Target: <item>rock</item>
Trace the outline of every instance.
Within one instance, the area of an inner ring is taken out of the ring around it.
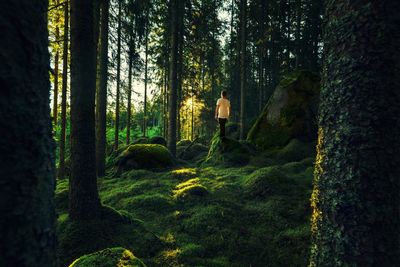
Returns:
[[[123,152],[118,157],[116,161],[118,168],[117,174],[123,171],[134,169],[145,169],[152,170],[163,169],[174,166],[174,160],[172,155],[165,146],[157,144],[134,144],[136,145],[131,145]]]
[[[189,161],[192,160],[197,160],[201,158],[206,156],[208,152],[208,147],[204,145],[199,143],[196,143],[192,145],[187,147],[183,150],[182,149],[181,153],[177,155],[179,155],[181,159]]]
[[[211,146],[206,159],[204,163],[220,164],[229,165],[244,165],[248,163],[250,159],[250,156],[254,154],[254,152],[249,145],[245,142],[240,142],[236,140],[232,139],[226,137],[220,138],[218,134],[213,137]]]
[[[308,71],[296,71],[285,77],[279,84],[265,107],[255,123],[250,130],[247,139],[256,145],[257,148],[266,149],[272,147],[278,147],[285,146],[291,139],[295,138],[307,141],[316,140],[317,132],[316,116],[319,103],[320,79],[318,75]]]
[[[166,139],[164,137],[160,136],[153,136],[155,137],[151,137],[149,141],[152,144],[158,144],[162,145],[166,147],[167,145]]]
[[[90,267],[94,266],[111,267],[119,266],[120,267],[147,267],[141,260],[134,256],[132,252],[127,249],[120,247],[116,247],[114,248],[109,248],[86,255],[82,256],[73,262],[69,267]]]
[[[194,178],[185,182],[178,184],[173,192],[173,196],[175,200],[182,201],[195,199],[198,197],[202,197],[208,195],[209,192],[207,188],[201,184],[199,178]]]
[[[225,127],[226,129],[226,136],[232,139],[234,139],[238,140],[240,136],[240,128],[238,123],[232,122],[228,122]]]

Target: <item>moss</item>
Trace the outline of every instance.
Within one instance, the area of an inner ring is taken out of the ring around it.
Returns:
[[[311,142],[312,143],[306,143],[301,141],[297,139],[292,139],[285,147],[278,151],[276,155],[277,158],[284,162],[297,161],[299,161],[309,157],[315,155],[315,143]]]
[[[209,192],[207,188],[201,184],[199,179],[198,178],[194,178],[184,182],[177,185],[173,191],[173,196],[175,200],[181,201],[190,200],[197,197],[201,197],[206,196]]]
[[[105,208],[101,218],[85,221],[72,221],[67,218],[60,222],[58,226],[58,231],[57,235],[59,240],[59,244],[57,253],[61,266],[65,266],[72,261],[82,255],[98,251],[110,247],[119,246],[123,246],[133,251],[142,258],[148,258],[155,255],[162,247],[162,243],[157,236],[147,230],[141,221],[133,219],[127,212],[120,213],[110,208]]]
[[[252,152],[248,145],[232,139],[224,137],[225,138],[220,138],[217,134],[213,138],[211,146],[207,156],[204,163],[231,165],[244,165],[248,163],[250,159]]]
[[[174,165],[174,161],[173,157],[166,147],[158,144],[137,144],[135,145],[130,145],[125,151],[121,153],[117,160],[118,170],[118,174],[122,171],[133,169],[150,169],[155,170],[170,167]]]
[[[179,155],[182,159],[187,160],[193,160],[195,161],[206,156],[208,152],[208,147],[204,145],[197,143],[194,144],[181,152]]]
[[[275,194],[287,194],[289,193],[288,189],[290,189],[295,181],[292,181],[282,170],[282,168],[275,166],[271,166],[273,167],[268,167],[257,170],[246,178],[244,183],[247,191],[251,196],[264,197],[269,196]]]
[[[182,169],[177,169],[170,172],[174,178],[176,178],[180,180],[191,178],[193,178],[197,176],[197,170],[194,168],[180,168]]]
[[[165,138],[161,136],[153,136],[155,137],[151,137],[149,141],[149,143],[154,144],[159,144],[165,146],[167,146],[167,143]]]
[[[69,267],[91,267],[95,266],[112,267],[144,267],[146,266],[141,260],[134,256],[132,252],[127,249],[120,247],[113,248],[108,248],[97,252],[82,256],[73,262]]]

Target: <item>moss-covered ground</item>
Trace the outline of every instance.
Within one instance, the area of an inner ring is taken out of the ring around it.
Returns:
[[[311,194],[313,167],[313,151],[305,149],[305,145],[294,140],[283,149],[260,153],[250,159],[247,165],[233,166],[189,163],[163,171],[137,170],[126,171],[117,176],[110,170],[110,175],[99,179],[98,183],[101,199],[104,205],[119,211],[128,221],[97,221],[76,225],[68,220],[67,211],[68,181],[58,181],[56,196],[58,214],[59,255],[61,266],[69,265],[80,256],[113,247],[122,247],[127,249],[149,266],[227,266],[231,267],[258,266],[307,266],[310,237],[310,211],[309,198]]]

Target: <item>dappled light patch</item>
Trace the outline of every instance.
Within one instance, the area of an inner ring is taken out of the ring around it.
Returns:
[[[116,267],[114,266],[123,267],[146,267],[146,265],[131,252],[127,249],[120,247],[114,248],[109,248],[96,252],[86,255],[82,256],[73,262],[69,267],[91,267],[95,266],[110,267]]]
[[[178,169],[171,171],[171,175],[172,174],[174,178],[176,178],[180,180],[184,179],[193,178],[197,176],[197,172],[196,169],[192,168],[180,168],[182,169]]]
[[[207,188],[201,184],[199,179],[198,178],[194,178],[182,183],[178,184],[173,191],[173,198],[179,201],[193,200],[193,198],[206,196],[209,192]]]

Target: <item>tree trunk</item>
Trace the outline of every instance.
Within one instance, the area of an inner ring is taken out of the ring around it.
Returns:
[[[245,133],[246,125],[245,126],[246,117],[245,119],[246,113],[245,105],[246,99],[246,43],[246,38],[247,16],[247,0],[241,0],[241,39],[240,44],[241,42],[240,65],[240,138],[241,140],[245,139]]]
[[[61,108],[61,125],[60,140],[59,151],[60,149],[59,170],[58,175],[60,179],[65,179],[65,156],[66,134],[66,123],[67,99],[68,65],[68,47],[69,41],[68,37],[69,33],[69,7],[68,2],[64,2],[64,34],[63,57],[63,68],[62,85]]]
[[[58,87],[59,80],[58,82],[59,74],[59,49],[57,46],[57,48],[54,59],[54,82],[53,101],[53,119],[54,125],[57,125],[58,109]],[[56,19],[55,39],[57,42],[60,38],[59,33],[59,29],[58,25],[59,19],[58,14],[57,12]],[[59,6],[59,0],[57,0],[55,4]]]
[[[96,77],[96,48],[94,40],[93,18],[94,16],[93,7],[93,3],[89,1],[71,0],[71,160],[72,166],[71,170],[69,200],[69,214],[71,219],[76,220],[92,219],[99,216],[100,210],[100,204],[97,187],[95,145],[95,99]]]
[[[176,136],[177,114],[177,92],[178,88],[177,71],[178,47],[178,29],[177,16],[179,7],[178,0],[171,0],[170,4],[171,12],[171,23],[170,46],[171,44],[170,53],[170,77],[169,112],[168,135],[168,147],[173,156],[176,156]]]
[[[22,1],[3,1],[0,11],[0,24],[2,39],[0,43],[0,86],[1,90],[0,105],[0,131],[3,135],[0,139],[0,146],[2,150],[0,156],[0,234],[1,238],[0,247],[1,254],[0,261],[0,266],[56,266],[55,247],[55,214],[54,201],[55,179],[55,162],[54,143],[52,137],[49,98],[50,93],[47,18],[48,1]]]
[[[396,1],[374,1],[370,0],[358,1],[330,0],[325,3],[327,21],[324,32],[325,60],[319,117],[319,135],[312,205],[314,209],[312,219],[312,247],[311,266],[400,266],[400,177],[400,119],[400,75],[400,51],[398,47],[400,40],[400,3]]]
[[[127,121],[126,140],[126,144],[128,145],[130,144],[131,126],[131,116],[132,110],[131,106],[132,90],[132,77],[133,57],[133,49],[132,45],[133,41],[131,41],[129,53],[128,73],[128,97],[127,102],[128,100],[127,107]]]
[[[109,0],[101,0],[101,18],[100,39],[99,74],[99,84],[96,97],[96,158],[97,172],[98,176],[105,176],[105,164],[106,142],[106,119],[107,97],[108,64],[108,34],[109,28],[108,24],[109,18]]]
[[[118,19],[117,40],[117,71],[116,92],[116,102],[115,121],[115,125],[114,146],[114,150],[118,150],[119,140],[119,132],[120,110],[120,82],[121,76],[120,78],[121,66],[121,27],[122,29],[121,20],[122,4],[122,0],[118,0]]]
[[[147,16],[147,23],[145,31],[145,55],[145,77],[144,100],[144,106],[143,125],[143,137],[147,136],[146,135],[147,121],[147,96],[148,76],[148,33],[149,35],[148,28],[148,13]]]

